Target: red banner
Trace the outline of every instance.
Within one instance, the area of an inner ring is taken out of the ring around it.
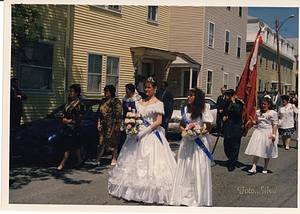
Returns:
[[[257,80],[257,62],[258,56],[259,46],[262,42],[262,37],[261,39],[260,33],[258,33],[251,52],[248,59],[243,73],[241,76],[239,84],[235,95],[236,99],[240,100],[243,104],[243,112],[242,116],[243,126],[243,136],[245,137],[246,136],[248,131],[252,126],[253,125],[250,120],[250,115],[253,119],[256,117],[257,97],[257,90],[256,86]]]

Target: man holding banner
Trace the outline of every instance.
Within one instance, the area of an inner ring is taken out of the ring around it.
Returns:
[[[237,99],[235,99],[234,93],[235,93],[233,89],[228,89],[230,90],[226,90],[225,95],[226,103],[223,109],[223,113],[224,141],[224,151],[228,159],[227,163],[227,167],[228,171],[233,171],[235,168],[236,163],[238,158],[241,140],[242,134],[242,119],[243,103]]]

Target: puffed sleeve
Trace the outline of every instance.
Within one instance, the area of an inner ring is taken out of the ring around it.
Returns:
[[[272,125],[278,125],[278,113],[276,111],[272,111],[271,117]]]
[[[210,105],[208,104],[206,104],[204,112],[202,114],[202,121],[207,123],[211,123],[215,120],[214,119],[210,111]]]

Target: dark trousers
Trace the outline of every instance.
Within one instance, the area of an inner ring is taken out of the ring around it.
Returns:
[[[227,163],[227,167],[233,166],[234,168],[238,159],[239,152],[241,140],[241,137],[235,137],[233,138],[224,138],[224,151],[228,159]]]
[[[165,130],[165,136],[167,136],[168,127],[168,123],[164,122],[163,121],[161,125]]]
[[[217,113],[219,114],[217,114],[217,118],[216,122],[217,126],[216,129],[217,133],[219,133],[222,125],[222,114]]]

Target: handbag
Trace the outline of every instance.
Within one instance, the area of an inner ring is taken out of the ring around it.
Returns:
[[[65,125],[64,124],[63,132],[65,135],[70,136],[79,136],[81,133],[81,128],[82,128],[81,124],[74,124],[70,123]]]

